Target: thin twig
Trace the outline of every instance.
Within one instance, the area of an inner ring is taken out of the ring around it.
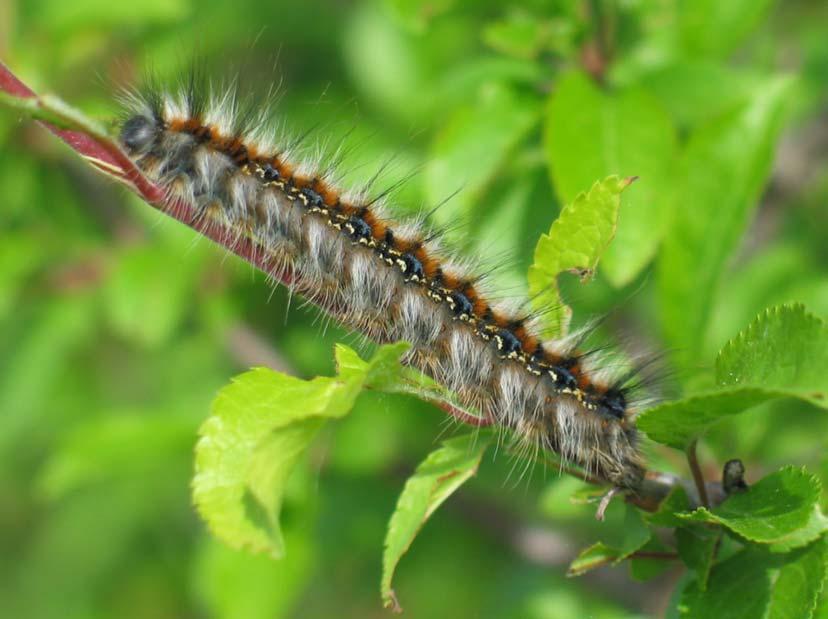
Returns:
[[[705,482],[699,464],[697,456],[697,441],[695,438],[687,448],[687,457],[693,478],[699,497],[700,504],[706,508],[710,508]]]
[[[62,140],[100,170],[130,185],[147,201],[154,205],[160,204],[164,198],[164,191],[148,180],[123,151],[113,141],[105,139],[99,132],[90,130],[91,124],[73,129],[59,127],[50,122],[39,120],[37,122]],[[5,92],[22,101],[34,100],[29,107],[38,107],[48,111],[54,117],[70,123],[79,124],[77,118],[67,117],[66,110],[47,104],[13,74],[0,61],[0,92]]]

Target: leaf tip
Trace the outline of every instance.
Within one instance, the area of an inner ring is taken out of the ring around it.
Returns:
[[[394,590],[390,588],[385,594],[384,607],[391,610],[394,614],[401,614],[403,610],[402,606],[401,606]]]

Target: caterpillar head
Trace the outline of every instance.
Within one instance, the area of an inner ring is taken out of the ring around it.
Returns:
[[[121,144],[130,156],[135,156],[145,154],[150,148],[155,141],[161,129],[157,121],[152,117],[142,114],[137,114],[128,118],[121,127],[119,138]]]

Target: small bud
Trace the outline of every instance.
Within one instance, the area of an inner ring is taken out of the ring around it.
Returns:
[[[745,468],[741,460],[737,459],[732,459],[725,463],[723,470],[722,485],[724,490],[727,495],[737,492],[742,492],[748,489],[748,486],[744,479]]]

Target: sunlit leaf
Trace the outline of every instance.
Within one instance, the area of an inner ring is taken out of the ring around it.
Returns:
[[[352,352],[340,346],[337,351],[342,360],[338,376],[303,380],[262,368],[252,370],[239,376],[219,393],[213,405],[210,417],[204,422],[196,449],[196,472],[193,481],[193,498],[197,508],[215,535],[234,548],[245,548],[255,552],[267,552],[276,557],[282,556],[284,551],[279,519],[285,486],[294,467],[326,419],[341,417],[349,412],[369,377],[389,375],[388,366],[395,366],[404,346],[382,347],[371,361],[359,363]]]
[[[392,587],[392,580],[400,559],[407,551],[420,529],[442,503],[467,480],[476,473],[481,458],[488,445],[489,439],[474,433],[446,441],[426,458],[407,481],[389,523],[386,535],[381,586],[382,597],[386,606],[397,607],[398,603]]]
[[[761,314],[721,350],[717,362],[717,377],[721,387],[715,391],[699,394],[657,406],[644,412],[637,420],[637,425],[652,439],[667,445],[682,449],[724,417],[739,414],[761,403],[780,397],[792,397],[802,399],[822,408],[828,407],[828,375],[825,371],[828,346],[828,331],[822,321],[806,312],[801,305],[772,307]]]

